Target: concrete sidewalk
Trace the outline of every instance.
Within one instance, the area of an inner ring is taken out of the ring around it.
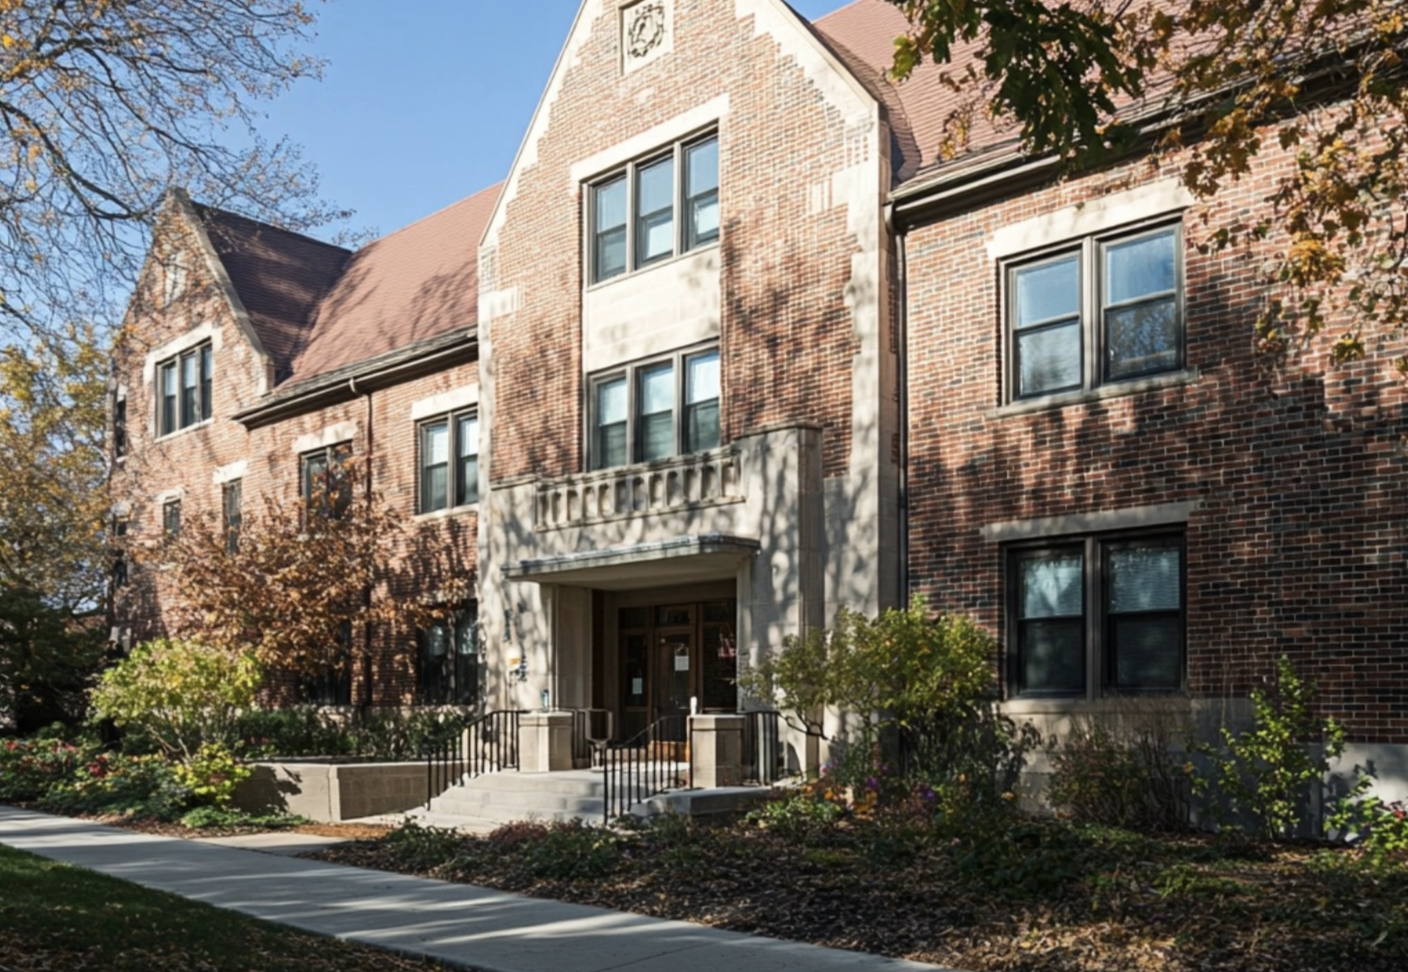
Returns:
[[[0,806],[0,843],[192,899],[320,934],[434,958],[485,972],[719,972],[892,972],[934,970],[934,966],[723,931],[695,925],[522,896],[482,888],[297,859],[198,841],[153,836]]]

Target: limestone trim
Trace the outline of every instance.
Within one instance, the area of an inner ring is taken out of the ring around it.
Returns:
[[[1039,539],[1072,535],[1133,530],[1147,527],[1166,526],[1186,523],[1192,514],[1203,507],[1203,501],[1196,500],[1116,510],[1074,514],[1028,520],[1003,522],[985,525],[980,532],[985,541],[997,543]]]
[[[413,402],[410,408],[410,417],[412,421],[418,421],[474,406],[479,403],[479,384],[475,382],[432,396]]]
[[[525,580],[541,578],[550,582],[555,574],[589,569],[641,564],[680,558],[722,554],[735,556],[742,559],[756,555],[761,548],[760,542],[755,539],[713,533],[686,536],[627,547],[580,552],[535,560],[525,560],[504,565],[502,574],[509,580]]]
[[[213,353],[221,350],[220,331],[213,322],[205,322],[170,340],[146,353],[143,362],[143,380],[145,385],[151,385],[155,379],[155,372],[157,364],[206,343],[211,343]]]
[[[215,485],[221,485],[245,478],[248,474],[249,462],[246,458],[236,462],[214,469],[212,480]]]
[[[730,97],[725,93],[617,144],[576,162],[570,168],[570,189],[574,196],[579,185],[593,178],[625,165],[635,159],[664,149],[677,142],[686,141],[693,135],[703,135],[728,115]]]
[[[1067,206],[996,230],[986,245],[989,258],[1000,259],[1151,219],[1175,214],[1192,206],[1196,200],[1179,179],[1165,179],[1157,182]]]
[[[346,442],[354,441],[359,437],[360,429],[359,423],[351,421],[334,424],[326,427],[320,431],[307,434],[299,437],[292,442],[292,450],[293,454],[300,454]]]

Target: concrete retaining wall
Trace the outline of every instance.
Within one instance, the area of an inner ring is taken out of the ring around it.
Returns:
[[[317,822],[340,822],[373,815],[400,813],[424,804],[427,797],[427,768],[425,763],[373,763],[353,764],[286,762],[253,763],[254,774],[236,791],[235,802],[240,809],[252,812],[283,812],[302,816]]]

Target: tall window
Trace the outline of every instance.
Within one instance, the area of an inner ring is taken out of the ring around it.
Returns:
[[[352,498],[352,483],[351,472],[347,465],[352,455],[351,443],[341,443],[336,445],[315,450],[301,455],[301,494],[306,506],[330,517],[340,517],[350,505]]]
[[[126,456],[128,449],[127,422],[127,401],[125,395],[120,393],[114,400],[113,407],[113,456],[116,460]]]
[[[594,377],[591,382],[591,439],[589,447],[591,469],[600,469],[667,458],[678,454],[706,451],[720,445],[720,362],[717,348],[654,359]]]
[[[233,480],[223,485],[222,492],[222,524],[227,552],[233,554],[238,548],[240,532],[242,524],[242,480]]]
[[[477,603],[472,601],[465,608],[421,631],[418,636],[419,652],[417,700],[420,704],[437,705],[473,705],[479,701],[480,667],[479,633],[477,618]]]
[[[716,241],[719,235],[718,136],[713,135],[681,143],[610,174],[593,184],[589,191],[590,280],[598,283]]]
[[[129,581],[129,567],[126,546],[126,538],[128,531],[128,519],[124,516],[118,516],[113,518],[112,529],[112,585],[114,589],[126,586]]]
[[[300,675],[298,682],[298,693],[301,703],[330,706],[346,706],[352,703],[352,624],[345,621],[336,631],[334,644],[328,647],[322,664],[315,673]]]
[[[1014,689],[1020,695],[1087,697],[1107,693],[1173,692],[1183,686],[1184,620],[1183,538],[1179,535],[1089,537],[1012,551],[1009,608],[1013,642],[1011,654]]]
[[[1182,227],[1175,225],[1112,236],[1091,237],[1071,246],[1008,267],[1005,276],[1009,369],[1009,399],[1016,400],[1092,390],[1098,386],[1181,369],[1183,357]]]
[[[213,385],[213,353],[211,345],[206,344],[159,363],[157,367],[158,383],[158,430],[160,435],[168,435],[210,419],[212,415]]]
[[[181,499],[171,499],[163,502],[162,515],[163,529],[166,536],[173,537],[179,535],[181,527]]]
[[[478,501],[478,480],[479,424],[477,412],[463,412],[450,414],[421,424],[419,436],[420,462],[420,487],[419,512],[426,513],[456,507],[472,505]]]

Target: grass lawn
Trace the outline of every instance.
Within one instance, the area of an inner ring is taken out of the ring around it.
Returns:
[[[515,824],[483,839],[409,826],[378,840],[339,845],[318,855],[341,863],[394,870],[782,938],[918,960],[976,972],[1153,972],[1360,972],[1367,969],[1408,969],[1408,866],[1402,860],[1376,863],[1341,847],[1220,842],[1206,835],[1147,836],[1114,829],[1029,821],[975,840],[856,822],[779,831],[745,823],[705,830],[674,819],[641,831],[621,833],[561,825]]]
[[[242,972],[399,972],[444,968],[436,963],[403,958],[373,948],[321,938],[77,868],[0,846],[0,970],[7,972]]]

